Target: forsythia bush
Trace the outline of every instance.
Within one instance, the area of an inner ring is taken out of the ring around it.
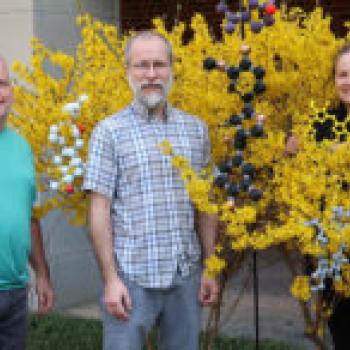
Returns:
[[[255,109],[266,116],[265,128],[266,138],[250,139],[244,158],[256,166],[258,172],[253,184],[264,191],[260,202],[252,202],[246,197],[232,209],[219,189],[212,189],[212,175],[195,174],[181,155],[175,155],[166,141],[161,145],[166,156],[173,156],[173,165],[178,168],[192,198],[201,210],[216,213],[224,224],[233,250],[243,250],[248,248],[261,249],[284,242],[304,253],[323,261],[323,269],[330,268],[338,261],[340,277],[335,280],[335,289],[344,294],[350,294],[349,263],[339,262],[350,249],[350,228],[346,211],[350,209],[349,195],[343,188],[344,181],[350,181],[350,143],[344,143],[336,148],[329,143],[316,144],[310,133],[310,122],[317,111],[335,100],[332,73],[333,56],[343,41],[336,38],[330,30],[330,18],[324,16],[320,7],[308,15],[299,9],[288,10],[283,8],[276,15],[276,24],[257,35],[248,31],[244,42],[252,48],[251,61],[266,68],[267,92],[256,99]],[[85,224],[86,206],[85,195],[78,189],[83,179],[75,178],[75,190],[69,193],[60,185],[57,191],[49,190],[48,181],[62,178],[62,169],[53,160],[60,147],[49,142],[48,137],[52,125],[63,125],[61,132],[68,146],[75,142],[67,126],[73,123],[78,126],[84,145],[78,152],[82,160],[86,159],[89,135],[97,122],[127,105],[132,97],[126,80],[123,56],[127,36],[120,36],[115,27],[92,19],[87,14],[77,19],[82,38],[74,56],[51,50],[33,39],[33,52],[30,68],[16,62],[13,67],[16,75],[14,112],[9,121],[32,145],[35,156],[40,191],[49,193],[46,200],[37,210],[37,216],[46,215],[53,207],[68,211],[74,224]],[[170,98],[172,104],[200,117],[208,124],[212,145],[213,163],[217,164],[234,153],[228,140],[233,137],[233,129],[222,127],[231,114],[240,112],[243,104],[238,96],[227,92],[228,77],[219,71],[209,72],[203,71],[202,62],[208,56],[236,65],[240,59],[239,49],[243,42],[238,33],[224,34],[221,41],[214,40],[203,17],[199,14],[192,18],[193,39],[184,46],[183,37],[185,25],[181,23],[168,32],[160,20],[154,20],[155,29],[166,36],[173,45],[175,57],[174,68],[175,83]],[[287,157],[284,153],[286,134],[291,131],[298,135],[301,151],[294,157]],[[311,295],[309,277],[298,277],[292,289],[294,295],[305,300]],[[226,265],[218,247],[217,254],[207,261],[208,272],[217,273]],[[74,119],[63,107],[68,103],[74,102],[82,95],[89,96]],[[253,79],[250,73],[244,73],[240,80],[240,90],[250,89]],[[315,277],[314,285],[322,284],[322,278]],[[54,75],[44,68],[49,65],[53,66]],[[335,210],[344,211],[335,217]]]

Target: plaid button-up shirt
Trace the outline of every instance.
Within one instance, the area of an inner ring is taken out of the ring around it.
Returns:
[[[90,147],[84,183],[84,189],[99,193],[111,199],[112,205],[111,219],[114,236],[114,246],[118,270],[122,271],[127,277],[142,286],[150,288],[165,288],[170,286],[177,270],[184,276],[189,275],[192,269],[198,266],[200,258],[200,246],[194,227],[194,208],[177,170],[172,166],[170,156],[163,155],[159,146],[162,141],[167,140],[172,144],[175,153],[186,157],[195,170],[199,171],[208,163],[210,155],[207,127],[198,119],[168,105],[166,111],[166,120],[149,118],[146,111],[135,101],[129,107],[99,123],[94,130],[90,142]]]

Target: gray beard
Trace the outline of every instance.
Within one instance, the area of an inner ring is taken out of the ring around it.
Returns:
[[[140,103],[145,106],[149,113],[152,114],[152,111],[158,107],[163,106],[166,102],[167,96],[171,87],[173,81],[173,77],[171,74],[168,81],[164,84],[163,85],[163,94],[159,93],[151,93],[147,95],[142,95],[141,92],[142,88],[132,81],[132,80],[129,75],[128,77],[129,85],[131,88],[134,94],[135,99]]]
[[[136,96],[136,99],[142,104],[150,111],[151,111],[160,106],[164,104],[166,100],[164,96],[160,94],[156,93],[152,93],[144,96],[142,95]]]

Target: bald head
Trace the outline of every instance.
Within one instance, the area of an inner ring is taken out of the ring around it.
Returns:
[[[9,76],[9,73],[6,62],[4,58],[0,56],[0,131],[3,130],[6,123],[7,116],[11,108],[13,100],[13,96],[12,89]]]

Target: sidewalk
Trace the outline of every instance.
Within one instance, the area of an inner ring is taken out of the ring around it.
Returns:
[[[100,312],[98,304],[94,302],[86,304],[85,304],[67,309],[62,312],[67,315],[80,317],[90,319],[100,319]]]
[[[291,282],[291,275],[286,265],[281,261],[281,252],[273,249],[258,254],[259,282],[259,305],[260,337],[281,340],[291,344],[295,344],[297,349],[312,350],[317,347],[304,336],[304,322],[300,307],[298,303],[290,294],[289,290]],[[254,312],[251,276],[251,264],[250,257],[248,257],[241,272],[237,274],[234,278],[230,279],[225,289],[221,314],[221,319],[219,327],[220,333],[229,336],[241,336],[254,338],[255,334]],[[64,310],[65,314],[88,318],[100,318],[99,308],[96,302],[79,306]],[[248,277],[249,281],[248,285],[242,296],[236,306],[234,307],[237,296],[241,293],[242,286]],[[206,310],[203,314],[203,326],[205,326],[208,313]]]

